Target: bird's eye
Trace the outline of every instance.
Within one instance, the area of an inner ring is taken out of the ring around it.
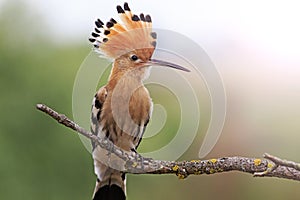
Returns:
[[[134,61],[138,60],[138,57],[136,55],[132,55],[131,58],[132,61]]]

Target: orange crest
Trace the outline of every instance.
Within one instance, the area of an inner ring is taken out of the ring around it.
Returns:
[[[99,18],[95,22],[96,27],[94,32],[92,32],[91,37],[89,41],[93,43],[96,51],[103,55],[114,59],[131,51],[139,49],[152,49],[152,53],[154,51],[156,44],[156,33],[152,31],[152,21],[149,15],[140,14],[139,16],[131,13],[128,3],[124,3],[124,9],[118,4],[117,9],[120,18],[123,23],[121,24],[112,18],[105,25]]]

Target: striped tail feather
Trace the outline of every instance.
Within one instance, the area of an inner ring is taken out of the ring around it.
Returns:
[[[97,180],[94,192],[93,199],[94,200],[125,200],[126,198],[126,186],[125,173],[119,171],[115,169],[110,168],[105,164],[97,159],[98,155],[102,153],[104,153],[98,145],[93,151],[94,163],[95,174],[97,175]]]
[[[93,197],[93,200],[124,200],[126,199],[125,192],[121,186],[115,184],[111,184],[103,185],[101,187],[101,183],[97,181],[95,191],[95,193]]]
[[[97,176],[97,180],[93,196],[93,200],[126,200],[125,177],[125,173],[120,172],[116,169],[113,169],[108,166],[107,160],[110,157],[100,147],[93,143],[93,150],[92,154],[94,162],[94,171]],[[104,133],[100,131],[101,127],[99,120],[100,120],[100,116],[101,110],[107,94],[107,91],[105,87],[101,87],[93,100],[92,108],[91,125],[91,132],[96,135],[99,133],[98,137],[105,137]]]

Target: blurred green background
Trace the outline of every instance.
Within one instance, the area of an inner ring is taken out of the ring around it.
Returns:
[[[81,63],[92,49],[86,40],[58,41],[50,36],[48,24],[44,22],[41,14],[21,1],[6,1],[0,5],[0,86],[1,90],[0,109],[0,199],[43,199],[47,200],[74,199],[91,199],[95,180],[91,156],[82,144],[78,136],[72,131],[58,124],[47,116],[35,109],[35,103],[44,103],[71,117],[72,113],[72,91],[75,77]],[[208,156],[209,158],[235,155],[260,157],[265,151],[285,158],[299,161],[300,101],[299,62],[289,58],[289,63],[282,59],[278,62],[272,61],[277,54],[263,55],[254,55],[255,50],[244,46],[245,51],[241,53],[236,41],[231,43],[221,44],[232,52],[240,52],[241,56],[225,57],[220,56],[224,51],[217,51],[211,55],[219,65],[219,69],[225,84],[228,101],[228,110],[224,130],[216,146]],[[178,180],[177,176],[167,175],[128,175],[128,200],[147,199],[243,199],[300,199],[299,183],[292,181],[273,178],[253,178],[247,174],[233,172],[208,176],[192,176],[185,180]],[[179,160],[197,158],[203,135],[199,134],[187,152]],[[246,60],[244,64],[239,65],[243,56]]]

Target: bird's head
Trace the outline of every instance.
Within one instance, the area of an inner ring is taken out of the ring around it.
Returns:
[[[138,70],[146,68],[146,67],[156,65],[169,67],[185,71],[189,71],[189,70],[176,64],[164,61],[153,59],[152,58],[156,45],[157,34],[152,31],[152,21],[150,15],[144,15],[142,12],[139,16],[132,13],[127,3],[122,7],[118,5],[117,9],[120,18],[123,23],[121,24],[112,18],[105,25],[101,20],[97,19],[95,22],[96,27],[89,40],[93,43],[95,50],[104,56],[114,60],[114,66],[115,70],[120,71]]]
[[[155,59],[152,59],[152,55],[154,50],[154,48],[144,48],[142,49],[137,49],[120,56],[116,59],[115,60],[115,64],[120,68],[125,68],[128,70],[140,69],[145,67],[152,66],[162,66],[169,67],[189,72],[189,70],[179,65],[173,63]]]

